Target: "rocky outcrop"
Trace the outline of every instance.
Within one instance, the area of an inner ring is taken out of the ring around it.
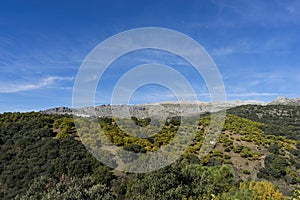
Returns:
[[[300,106],[300,99],[299,97],[294,99],[281,96],[278,97],[268,105],[287,105],[296,106]]]

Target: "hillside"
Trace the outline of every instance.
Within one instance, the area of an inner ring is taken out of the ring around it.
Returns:
[[[264,127],[263,127],[265,134],[284,136],[291,139],[295,139],[300,140],[300,107],[292,105],[273,105],[271,104],[266,106],[262,106],[256,105],[258,106],[247,105],[233,108],[228,110],[227,112],[245,118],[255,121],[263,123],[269,125]]]
[[[88,152],[79,139],[72,116],[66,115],[34,113],[5,113],[0,115],[0,162],[0,199],[7,199],[200,199],[267,199],[283,199],[296,197],[300,186],[300,141],[299,137],[300,123],[300,109],[294,106],[280,105],[245,105],[229,109],[222,132],[213,150],[204,157],[199,157],[199,151],[202,145],[210,123],[210,113],[204,114],[198,119],[196,137],[181,158],[171,165],[160,170],[145,174],[133,174],[116,171],[100,163]],[[169,143],[177,132],[179,125],[186,126],[178,121],[179,117],[170,117],[159,132],[149,138],[140,138],[130,134],[116,124],[114,118],[102,117],[97,120],[110,141],[128,151],[145,153],[156,151]],[[136,132],[143,131],[146,126],[153,131],[157,130],[144,118],[131,118],[141,129]],[[92,149],[100,145],[96,140],[92,140],[90,148]],[[113,166],[119,164],[111,156],[110,160]],[[87,135],[83,140],[91,140],[94,136]],[[124,158],[124,163],[133,161]]]

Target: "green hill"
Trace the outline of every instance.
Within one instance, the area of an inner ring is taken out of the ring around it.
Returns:
[[[198,156],[210,123],[210,114],[205,114],[196,122],[195,138],[180,159],[173,164],[160,170],[145,174],[133,174],[116,171],[103,165],[92,156],[79,139],[72,117],[68,115],[51,115],[32,112],[28,113],[4,113],[0,115],[0,145],[1,151],[0,158],[0,199],[227,199],[275,199],[299,198],[300,178],[300,121],[300,109],[296,107],[278,105],[266,106],[259,106],[241,106],[228,110],[224,127],[212,151],[203,157]],[[180,117],[169,118],[158,133],[146,138],[140,138],[128,133],[129,129],[118,126],[114,118],[99,118],[96,123],[100,125],[111,142],[127,151],[146,153],[156,151],[171,142],[178,130],[179,126],[188,126],[188,124],[180,124]],[[146,128],[155,132],[155,127],[151,125],[149,119],[142,119],[132,118],[127,121],[132,121],[141,128],[136,132],[143,132]],[[88,148],[92,150],[102,143],[96,138],[98,134],[92,136],[88,135],[80,139],[90,141]],[[118,164],[111,156],[110,161],[113,167]],[[133,161],[124,157],[124,163]],[[77,118],[84,122],[85,118]]]

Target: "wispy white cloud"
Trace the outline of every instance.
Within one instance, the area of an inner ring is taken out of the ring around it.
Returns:
[[[146,95],[136,96],[130,100],[134,103],[156,102],[171,101],[175,101],[180,99],[183,100],[195,100],[192,96],[196,95],[194,94],[190,94],[186,93],[184,94],[180,94],[181,98],[176,97],[172,94],[165,93],[165,94],[161,93],[157,93],[153,94],[153,93],[150,95]],[[255,100],[259,99],[264,100],[271,100],[278,96],[292,96],[296,94],[279,93],[261,92],[250,92],[244,91],[246,92],[236,93],[226,93],[226,100],[228,101],[236,99],[243,100],[247,99],[248,100]],[[211,95],[213,94],[207,93],[198,93],[200,94],[196,94],[197,99],[196,100],[203,101],[211,101]]]
[[[2,82],[0,86],[0,93],[16,93],[26,91],[34,90],[49,86],[53,85],[56,81],[71,81],[75,78],[71,77],[66,77],[54,76],[50,76],[48,77],[43,79],[38,82],[32,83],[26,82],[12,83]]]
[[[237,0],[229,1],[213,0],[212,2],[219,7],[220,13],[228,11],[234,12],[237,18],[238,16],[242,24],[253,24],[260,25],[265,27],[274,26],[280,26],[285,24],[283,23],[300,23],[299,18],[295,17],[300,13],[296,11],[298,11],[300,6],[299,1],[295,0],[287,1],[274,1],[271,3],[268,1],[262,1],[258,0],[248,1]]]
[[[280,55],[284,54],[291,53],[291,49],[290,49],[295,41],[295,35],[291,34],[289,35],[284,35],[268,36],[268,37],[264,39],[250,38],[245,37],[243,38],[238,38],[231,41],[230,40],[230,44],[223,44],[222,46],[216,47],[211,50],[211,55],[217,56],[221,56],[233,54],[268,54],[270,53]]]
[[[263,93],[255,92],[250,92],[248,93],[228,93],[227,96],[230,97],[254,97],[269,96],[269,97],[272,96],[279,96],[283,94],[277,93],[271,93],[261,92]]]
[[[230,47],[219,47],[221,48],[216,48],[212,50],[211,54],[213,55],[220,56],[230,54],[234,52],[234,49]]]

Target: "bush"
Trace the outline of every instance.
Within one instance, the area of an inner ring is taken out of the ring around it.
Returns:
[[[269,152],[275,154],[279,154],[279,148],[277,144],[271,144],[268,149]]]
[[[261,178],[271,179],[273,178],[278,179],[286,175],[286,170],[285,170],[287,163],[285,159],[283,157],[279,156],[272,155],[268,155],[265,159],[265,168],[261,168],[258,174],[258,177]]]
[[[131,151],[137,153],[146,153],[146,152],[145,148],[137,144],[130,144],[128,145],[123,148],[123,149],[127,151]]]
[[[243,174],[249,175],[250,173],[251,175],[251,172],[245,169],[243,170]]]
[[[259,182],[251,181],[249,182],[245,182],[241,183],[240,188],[240,189],[244,190],[248,190],[247,189],[251,191],[253,195],[253,199],[262,200],[285,200],[287,199],[272,183],[265,181]]]
[[[244,148],[244,146],[240,145],[236,147],[232,150],[236,153],[240,153]]]

